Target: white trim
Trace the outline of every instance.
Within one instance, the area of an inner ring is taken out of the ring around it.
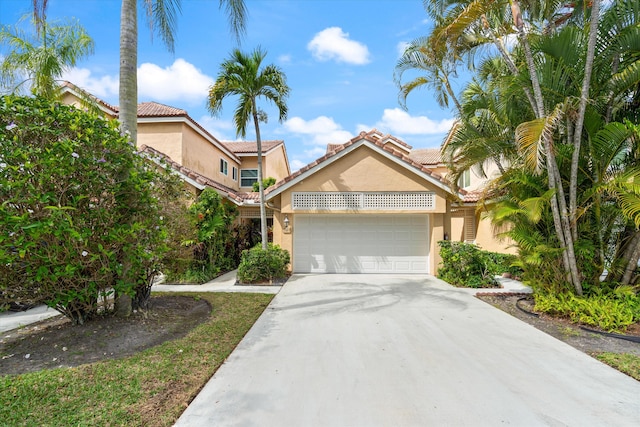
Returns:
[[[360,210],[375,211],[405,210],[428,211],[436,210],[436,197],[434,192],[425,191],[423,192],[293,192],[291,201],[292,209],[298,211],[321,210],[343,210],[356,211]]]

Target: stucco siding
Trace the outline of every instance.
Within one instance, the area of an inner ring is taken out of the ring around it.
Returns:
[[[177,122],[175,123],[138,123],[138,138],[137,142],[138,146],[146,145],[155,149],[165,154],[175,161],[185,166],[190,167],[184,163],[185,159],[183,155],[182,132],[182,124]]]

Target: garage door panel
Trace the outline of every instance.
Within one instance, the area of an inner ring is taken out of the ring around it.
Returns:
[[[293,268],[295,272],[327,273],[428,273],[429,246],[428,237],[428,219],[426,215],[354,215],[296,215],[294,227],[294,264]]]

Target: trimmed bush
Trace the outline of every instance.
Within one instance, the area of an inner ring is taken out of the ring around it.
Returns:
[[[111,307],[98,305],[109,297],[128,295],[133,299],[133,307],[144,306],[149,296],[151,281],[164,248],[165,230],[156,196],[163,190],[162,175],[157,167],[139,154],[126,136],[120,136],[116,123],[77,109],[39,98],[2,96],[0,103],[0,306],[12,302],[43,302],[59,311],[76,323],[80,323]]]
[[[238,268],[238,280],[243,283],[255,283],[266,282],[270,283],[275,279],[285,278],[287,275],[287,267],[290,262],[290,256],[288,251],[282,249],[276,245],[269,244],[267,249],[265,250],[259,245],[249,250],[243,251],[240,264]]]

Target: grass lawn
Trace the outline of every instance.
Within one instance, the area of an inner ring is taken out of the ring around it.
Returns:
[[[72,368],[47,370],[21,375],[0,377],[0,424],[15,426],[107,425],[146,426],[171,426],[193,398],[236,346],[272,299],[274,295],[234,293],[202,293],[198,294],[184,294],[208,300],[213,308],[210,320],[198,326],[182,339],[165,343],[124,359],[106,361]]]
[[[599,360],[632,377],[639,381],[640,381],[640,357],[632,354],[601,353],[596,356]]]

